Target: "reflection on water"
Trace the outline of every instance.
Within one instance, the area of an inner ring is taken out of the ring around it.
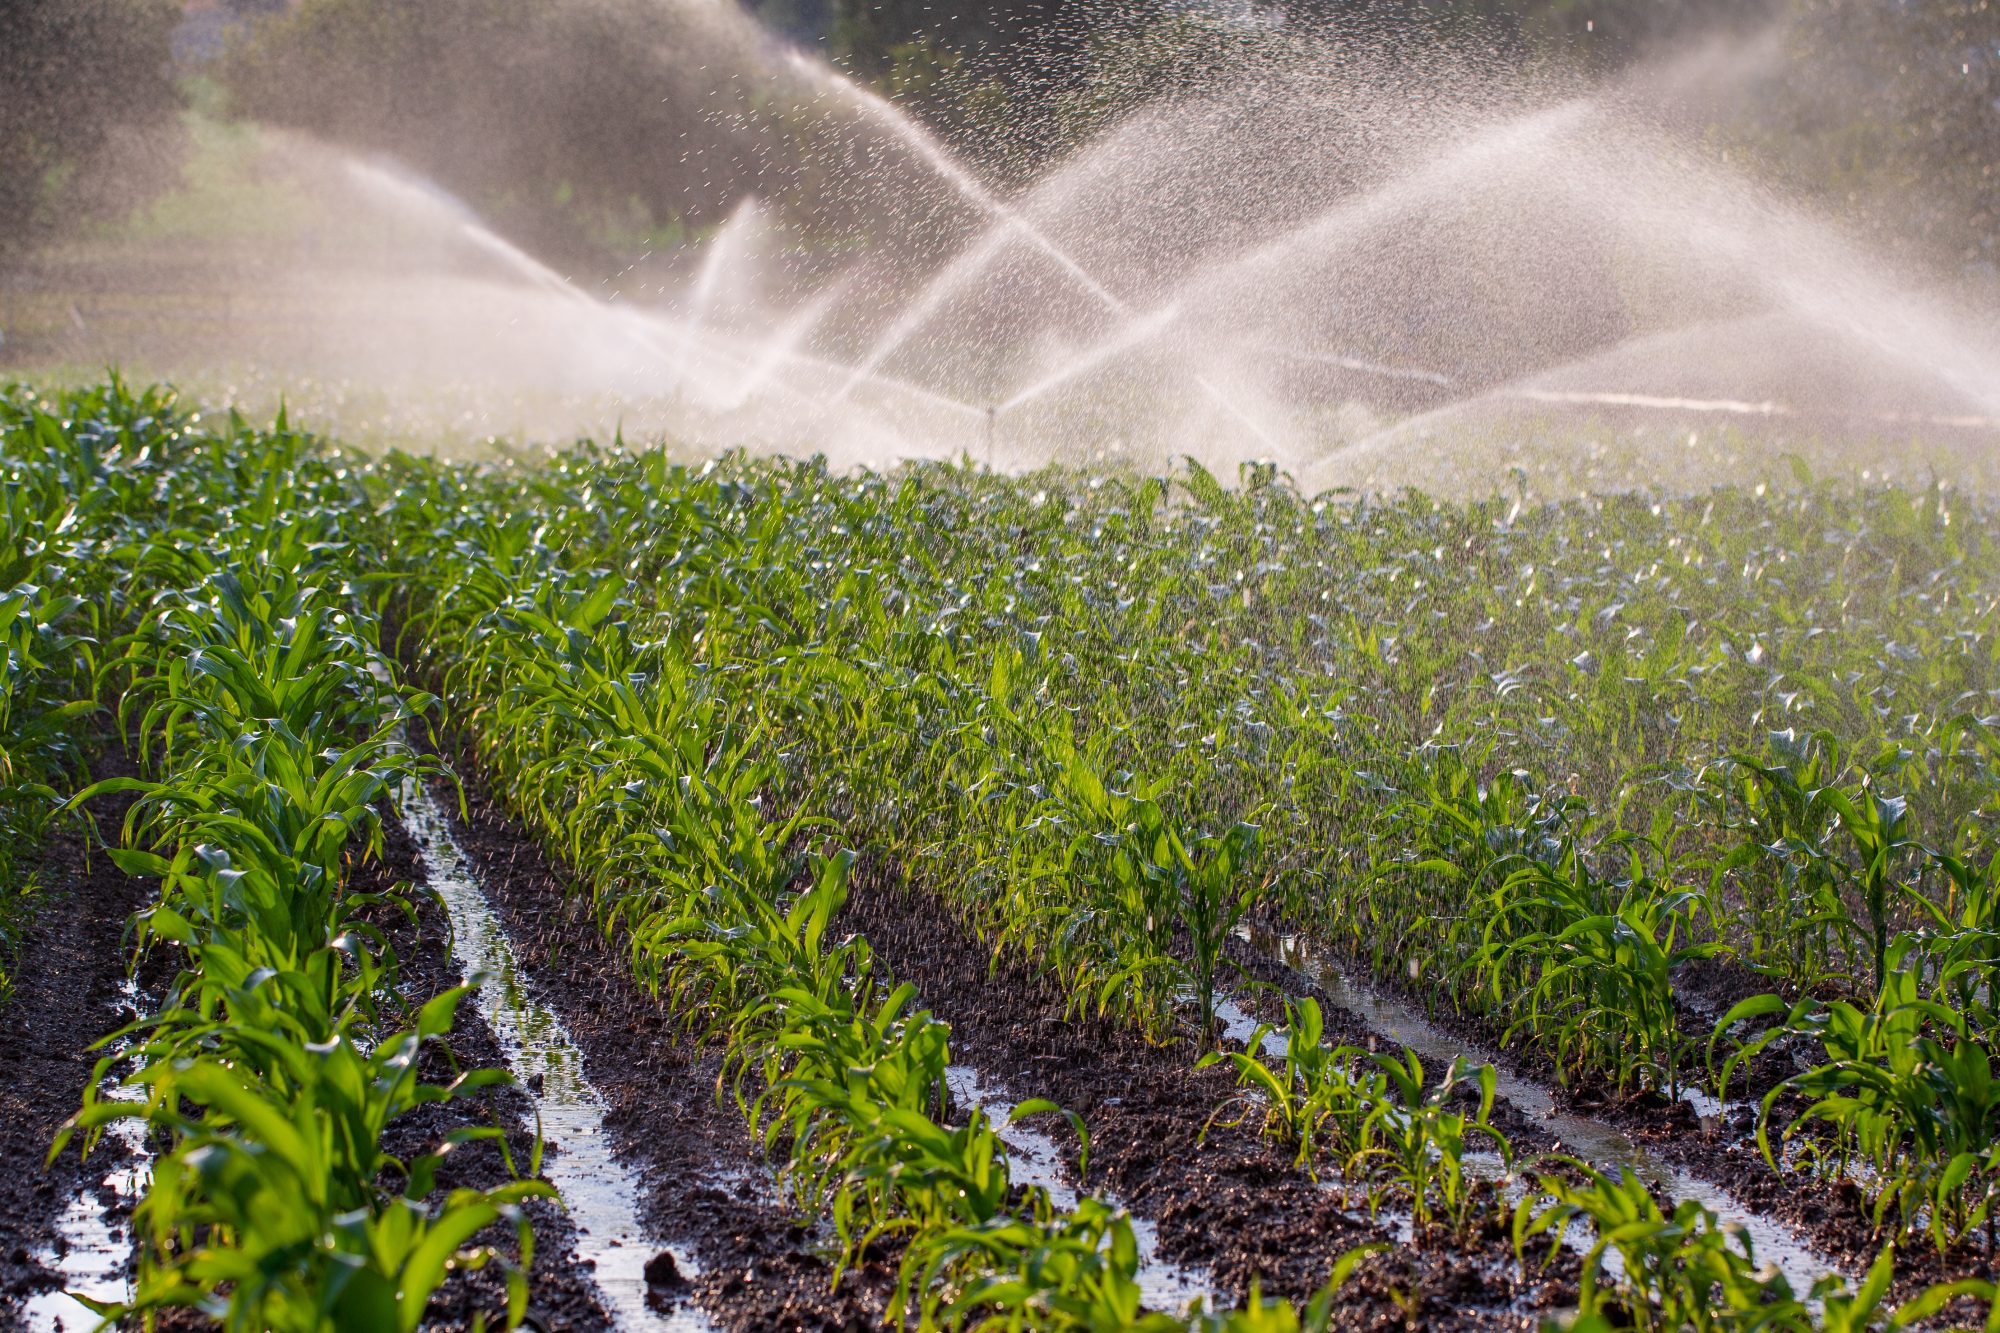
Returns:
[[[1606,1171],[1631,1172],[1673,1200],[1694,1199],[1717,1214],[1725,1225],[1740,1228],[1760,1262],[1776,1265],[1797,1293],[1810,1291],[1814,1282],[1834,1267],[1814,1254],[1801,1236],[1782,1221],[1750,1211],[1720,1187],[1656,1158],[1614,1126],[1558,1107],[1552,1090],[1512,1069],[1488,1053],[1436,1027],[1413,1006],[1352,978],[1330,951],[1316,948],[1309,939],[1242,925],[1235,933],[1259,955],[1287,966],[1312,979],[1334,1004],[1357,1017],[1375,1034],[1415,1052],[1428,1068],[1441,1072],[1456,1058],[1495,1065],[1498,1095],[1543,1126],[1566,1151]],[[1691,1099],[1700,1114],[1718,1113],[1724,1108],[1712,1098]]]
[[[1061,1151],[1052,1138],[1030,1125],[1005,1123],[1016,1103],[983,1086],[976,1068],[955,1065],[947,1068],[947,1083],[955,1103],[963,1109],[983,1109],[1001,1141],[1009,1148],[1010,1178],[1019,1184],[1041,1186],[1059,1209],[1074,1209],[1079,1201],[1077,1191],[1064,1180]],[[1134,1217],[1131,1222],[1139,1253],[1138,1284],[1148,1309],[1181,1312],[1199,1298],[1207,1309],[1217,1308],[1218,1297],[1204,1274],[1159,1259],[1157,1226],[1151,1221]]]
[[[635,1172],[615,1156],[605,1130],[606,1102],[585,1076],[581,1052],[555,1012],[529,993],[512,944],[452,837],[445,815],[430,792],[412,783],[403,793],[402,818],[419,849],[428,883],[443,899],[452,925],[454,951],[468,980],[479,979],[476,1005],[499,1039],[508,1067],[531,1094],[544,1136],[555,1149],[545,1161],[545,1178],[558,1189],[576,1233],[575,1255],[589,1269],[618,1328],[695,1333],[715,1327],[705,1314],[684,1303],[663,1317],[648,1305],[645,1266],[662,1248],[669,1252],[682,1275],[693,1277],[700,1269],[685,1247],[659,1244],[647,1236],[637,1216],[642,1185]]]
[[[23,1326],[40,1332],[79,1333],[101,1327],[102,1319],[76,1297],[80,1296],[103,1302],[122,1302],[131,1298],[133,1241],[129,1228],[130,1212],[150,1184],[151,1158],[146,1147],[145,1121],[124,1118],[106,1125],[105,1137],[126,1151],[121,1163],[71,1199],[54,1224],[61,1244],[36,1252],[36,1262],[60,1275],[65,1290],[37,1294],[22,1305]],[[133,1102],[142,1100],[141,1090],[120,1086],[117,1075],[107,1075],[99,1094],[106,1100]],[[117,1005],[123,1019],[137,1012],[139,996],[134,980],[126,978]],[[107,1193],[116,1199],[109,1208],[101,1201]]]

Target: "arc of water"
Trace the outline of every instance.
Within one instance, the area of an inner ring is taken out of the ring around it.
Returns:
[[[1327,365],[1380,377],[1429,383],[1448,388],[1453,382],[1450,377],[1440,372],[1417,368],[1386,365],[1339,353],[1307,350],[1272,344],[1260,344],[1257,349],[1264,354],[1305,363]]]
[[[1709,399],[1613,391],[1569,391],[1527,387],[1499,389],[1485,396],[1562,405],[1603,405],[1670,411],[1775,417],[1801,416],[1801,408],[1772,400],[1752,401],[1728,399]],[[1972,414],[1840,411],[1834,408],[1832,414],[1890,425],[1913,424],[1978,429],[2000,428],[2000,419]]]
[[[1237,421],[1274,455],[1280,452],[1281,444],[1257,419],[1226,394],[1210,379],[1204,376],[1197,376],[1195,382],[1229,416]]]
[[[675,393],[685,380],[694,347],[707,320],[726,269],[736,259],[744,234],[756,218],[759,206],[755,195],[746,195],[738,203],[710,241],[697,272],[684,321],[686,332],[681,344],[681,355],[674,363],[666,387],[667,394]]]
[[[533,285],[565,300],[586,305],[596,305],[591,297],[545,265],[475,220],[469,219],[460,224],[462,235],[476,247],[498,258],[518,275],[524,277]]]
[[[803,368],[831,378],[848,376],[853,368],[848,364],[793,349],[757,344],[710,329],[707,334],[708,341],[734,351],[742,365],[750,365],[758,355],[772,355],[778,363]],[[986,409],[905,379],[873,372],[861,376],[861,383],[952,411],[971,419],[984,419]],[[687,337],[685,329],[675,329],[672,336]],[[802,401],[813,402],[806,394],[798,393]],[[828,404],[818,401],[815,406],[823,408]]]
[[[870,118],[887,125],[896,136],[968,202],[1047,257],[1106,306],[1124,314],[1124,304],[1070,254],[1027,219],[997,197],[916,122],[883,97],[840,75],[837,71],[801,52],[790,52],[789,61],[811,81],[859,107]]]
[[[832,307],[853,284],[852,270],[842,274],[802,304],[784,320],[773,337],[766,342],[755,358],[747,374],[738,380],[733,396],[738,405],[754,396],[770,383],[778,368],[795,356]]]
[[[1264,241],[1194,276],[1177,291],[1166,308],[1178,313],[1205,300],[1235,290],[1267,268],[1329,244],[1344,231],[1389,218],[1395,209],[1423,200],[1449,188],[1462,188],[1465,168],[1486,159],[1498,159],[1507,152],[1546,142],[1577,124],[1590,104],[1580,99],[1505,122],[1467,139],[1457,150],[1359,198],[1344,199],[1297,226]],[[1420,379],[1447,386],[1451,379],[1436,371],[1388,367],[1334,354],[1283,352],[1301,359],[1326,359],[1350,369]],[[1195,383],[1264,444],[1274,449],[1277,443],[1267,430],[1205,376],[1197,376]],[[1122,348],[1137,345],[1130,320],[1106,340]],[[1155,337],[1174,321],[1169,318],[1150,331]]]
[[[1010,238],[1007,229],[996,225],[987,227],[976,243],[958,253],[942,273],[927,283],[915,301],[908,302],[896,318],[866,351],[844,383],[827,401],[829,408],[845,400],[855,388],[907,342],[910,337],[939,310],[948,298],[983,270],[1004,249]]]
[[[1469,136],[1456,149],[1357,197],[1344,198],[1297,226],[1250,247],[1199,274],[1177,295],[1190,305],[1198,295],[1232,290],[1269,267],[1289,263],[1326,246],[1348,230],[1389,220],[1397,211],[1449,191],[1464,191],[1469,169],[1502,163],[1510,154],[1546,144],[1578,126],[1593,105],[1589,99],[1575,99],[1504,121]]]
[[[1433,420],[1467,405],[1487,401],[1520,401],[1562,406],[1609,406],[1651,411],[1785,418],[1800,416],[1799,408],[1771,400],[1706,399],[1616,391],[1553,390],[1515,384],[1495,388],[1390,426],[1330,450],[1313,461],[1315,475],[1324,475],[1327,468],[1376,453],[1423,421]],[[2000,418],[1968,414],[1879,412],[1861,413],[1832,410],[1830,414],[1891,426],[1921,425],[1972,430],[2000,430]]]
[[[1499,390],[1491,396],[1562,405],[1603,405],[1761,416],[1790,416],[1794,409],[1774,401],[1753,401],[1722,399],[1706,399],[1621,392],[1570,391],[1529,388]]]
[[[470,208],[454,197],[432,185],[373,162],[348,157],[342,162],[350,177],[359,184],[402,207],[441,220],[456,228],[462,238],[535,286],[570,301],[593,304],[592,299],[554,271],[484,225]]]
[[[1070,361],[996,406],[996,413],[1005,414],[1071,381],[1087,375],[1126,350],[1149,341],[1178,317],[1178,305],[1171,303],[1148,314],[1129,321],[1117,335],[1102,341],[1082,356]]]
[[[1670,189],[1656,184],[1638,200],[1651,224],[1675,232],[1695,252],[1720,259],[1749,274],[1784,308],[1873,349],[1885,358],[1915,368],[1945,384],[1985,414],[2000,413],[2000,367],[1989,339],[1970,338],[1920,299],[1877,278],[1835,234],[1801,217],[1784,215],[1762,199],[1732,213],[1710,203],[1720,194],[1712,182],[1698,179],[1693,184],[1681,179]],[[1789,262],[1769,263],[1771,251],[1785,250]]]

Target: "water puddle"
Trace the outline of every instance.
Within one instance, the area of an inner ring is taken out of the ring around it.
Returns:
[[[1219,994],[1215,997],[1214,1010],[1221,1038],[1246,1048],[1262,1024],[1230,996]],[[1288,1044],[1282,1030],[1266,1030],[1259,1046],[1265,1056],[1281,1060],[1287,1055]]]
[[[646,1235],[636,1212],[642,1186],[636,1174],[614,1156],[605,1128],[606,1102],[584,1075],[582,1054],[558,1016],[528,991],[513,947],[453,837],[445,814],[429,791],[414,784],[403,791],[402,820],[419,849],[428,882],[442,897],[451,921],[454,949],[466,977],[483,979],[474,1000],[499,1040],[508,1066],[532,1097],[547,1141],[560,1148],[545,1160],[545,1177],[558,1189],[576,1233],[575,1254],[589,1268],[618,1329],[695,1333],[716,1327],[705,1314],[685,1303],[664,1316],[649,1306],[646,1267],[664,1248],[685,1279],[700,1271],[691,1252],[680,1246],[658,1244]]]
[[[1059,1209],[1072,1210],[1078,1203],[1078,1193],[1064,1178],[1064,1156],[1052,1138],[1028,1124],[1005,1124],[1016,1102],[984,1086],[976,1069],[954,1065],[946,1070],[947,1083],[955,1102],[963,1108],[983,1108],[1009,1152],[1011,1179],[1020,1184],[1041,1186]],[[1155,1223],[1134,1216],[1131,1222],[1139,1253],[1138,1284],[1148,1309],[1179,1313],[1200,1298],[1208,1309],[1217,1308],[1218,1296],[1200,1273],[1159,1259],[1158,1236]]]
[[[1785,1223],[1746,1209],[1722,1188],[1656,1158],[1614,1126],[1558,1108],[1552,1090],[1512,1070],[1489,1054],[1439,1029],[1411,1005],[1354,981],[1338,962],[1302,938],[1246,926],[1235,933],[1258,954],[1296,970],[1316,982],[1332,1002],[1360,1019],[1375,1035],[1415,1052],[1430,1070],[1443,1071],[1455,1057],[1495,1065],[1498,1095],[1546,1128],[1568,1152],[1604,1170],[1629,1171],[1673,1200],[1694,1199],[1717,1214],[1724,1224],[1740,1228],[1759,1263],[1776,1265],[1797,1293],[1806,1293],[1821,1275],[1839,1270],[1814,1254],[1801,1236]],[[1701,1115],[1720,1115],[1724,1105],[1712,1097],[1689,1098]],[[1276,1041],[1278,1054],[1283,1052],[1282,1037],[1267,1035],[1266,1050]],[[1237,1040],[1247,1040],[1255,1025],[1251,1024]]]
[[[62,1277],[65,1290],[40,1293],[23,1302],[21,1312],[25,1327],[41,1333],[82,1333],[99,1328],[104,1320],[76,1297],[119,1303],[131,1298],[133,1243],[129,1215],[150,1182],[151,1166],[144,1121],[126,1118],[106,1125],[104,1139],[127,1151],[120,1164],[74,1196],[54,1223],[61,1245],[36,1252],[35,1261]],[[121,1025],[141,1012],[137,984],[129,977],[122,983],[118,1005]],[[121,1086],[115,1073],[105,1078],[99,1093],[107,1100],[134,1102],[144,1100],[141,1090]],[[108,1193],[116,1197],[116,1204],[107,1208],[101,1200]]]

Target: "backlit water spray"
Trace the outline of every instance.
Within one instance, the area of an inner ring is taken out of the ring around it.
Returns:
[[[230,317],[147,350],[108,322],[71,360],[132,362],[202,383],[201,367],[270,378],[311,419],[310,382],[338,387],[328,428],[349,401],[393,404],[397,422],[430,421],[442,435],[665,437],[689,455],[742,446],[865,464],[988,453],[1009,468],[1113,458],[1157,468],[1186,453],[1225,471],[1246,457],[1275,460],[1309,486],[1489,488],[1517,463],[1558,472],[1583,445],[1631,438],[1639,482],[1678,482],[1685,460],[1656,446],[1723,417],[1751,441],[1746,466],[1835,439],[1884,467],[1987,466],[2000,421],[2000,319],[1929,275],[1904,272],[1721,161],[1667,112],[1689,71],[1653,69],[1606,86],[1511,73],[1447,53],[1415,64],[1306,32],[1262,32],[1258,53],[1114,116],[1042,166],[999,183],[969,154],[891,100],[721,6],[675,15],[714,29],[704,69],[661,56],[661,80],[730,78],[764,108],[753,125],[777,170],[741,193],[727,221],[604,279],[566,276],[471,208],[407,171],[295,136],[265,135],[259,171],[310,198],[311,229],[228,241],[227,264],[190,261],[190,283],[254,272],[257,285],[229,293]]]

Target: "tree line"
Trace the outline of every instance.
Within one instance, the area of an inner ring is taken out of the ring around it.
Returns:
[[[769,39],[699,6],[651,0],[206,0],[240,12],[228,47],[201,68],[233,113],[396,156],[468,198],[523,244],[581,255],[665,244],[719,219],[746,190],[795,199],[822,226],[843,226],[841,181],[866,167],[854,145],[827,141],[814,109],[758,78],[774,42],[813,47],[906,106],[999,180],[1024,179],[1139,101],[1201,82],[1273,30],[1388,31],[1414,52],[1475,44],[1514,64],[1556,63],[1600,75],[1706,34],[1726,44],[1763,25],[1780,23],[1787,52],[1749,116],[1721,129],[1790,184],[1949,263],[1993,263],[2000,234],[2000,0],[1429,0],[1272,0],[1259,24],[1219,22],[1189,0],[746,0]],[[180,0],[0,0],[0,47],[11,54],[0,87],[0,263],[72,220],[115,210],[172,178],[159,167],[191,70],[172,53]]]

